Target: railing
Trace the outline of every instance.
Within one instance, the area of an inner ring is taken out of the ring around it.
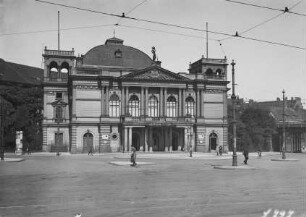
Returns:
[[[67,82],[68,80],[68,78],[54,78],[44,77],[44,81],[47,82],[45,81],[50,82]]]
[[[153,117],[141,116],[137,117],[127,116],[122,116],[121,118],[121,122],[126,123],[141,123],[145,124],[146,123],[151,124],[149,123],[156,124],[175,123],[184,123],[189,122],[187,123],[192,123],[195,121],[194,117]]]
[[[70,51],[58,50],[46,50],[45,48],[44,53],[44,55],[48,55],[63,56],[74,56],[74,50]]]
[[[204,79],[207,80],[205,79],[210,80],[225,80],[225,76],[221,75],[204,75]]]

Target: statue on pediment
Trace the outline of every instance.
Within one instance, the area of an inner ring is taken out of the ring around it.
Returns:
[[[156,57],[156,50],[154,46],[152,47],[152,51],[151,51],[153,55],[153,60],[155,63]]]

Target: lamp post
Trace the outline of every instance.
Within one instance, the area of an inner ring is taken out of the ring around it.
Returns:
[[[4,159],[4,149],[3,134],[3,100],[1,96],[0,97],[0,157],[2,162]]]
[[[283,95],[283,115],[282,113],[283,117],[282,132],[282,159],[286,159],[285,149],[285,145],[286,141],[285,143],[286,138],[285,129],[285,92],[284,90],[282,91]]]
[[[237,166],[237,162],[236,145],[236,121],[235,108],[236,104],[235,87],[235,68],[234,68],[236,63],[235,63],[233,59],[231,64],[232,66],[232,95],[231,97],[233,109],[233,122],[232,120],[233,126],[233,153],[232,166]]]

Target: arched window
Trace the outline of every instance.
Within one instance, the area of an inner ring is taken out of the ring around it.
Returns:
[[[49,76],[50,80],[56,80],[58,77],[58,67],[57,63],[53,61],[53,62],[50,63],[49,68]]]
[[[67,62],[63,62],[61,66],[60,75],[62,79],[68,79],[69,69],[69,64]]]
[[[158,106],[158,100],[156,96],[152,96],[149,98],[148,105],[148,116],[151,117],[157,117],[159,116],[159,112],[157,111],[159,111]]]
[[[185,101],[186,115],[192,115],[193,117],[194,113],[194,99],[190,96],[188,97],[187,97]]]
[[[205,73],[207,76],[212,76],[213,74],[213,70],[210,68],[209,67]]]
[[[168,96],[167,102],[167,106],[166,104],[167,110],[167,116],[170,117],[176,117],[176,100],[174,96],[170,96],[169,98]]]
[[[120,102],[119,98],[117,94],[112,94],[109,100],[109,115],[112,117],[119,117],[120,113]]]
[[[130,115],[134,117],[138,117],[139,115],[139,100],[137,96],[136,95],[132,95],[130,98],[128,105],[129,105],[129,111]]]
[[[216,71],[216,75],[220,77],[221,75],[222,77],[222,69],[218,68]]]

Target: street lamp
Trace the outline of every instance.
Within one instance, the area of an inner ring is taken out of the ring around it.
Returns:
[[[232,166],[237,166],[237,162],[236,145],[236,124],[235,105],[236,101],[235,90],[235,68],[234,68],[236,63],[235,63],[233,59],[231,64],[232,66],[232,95],[231,97],[233,109],[233,155]]]
[[[286,159],[285,148],[285,142],[286,138],[285,129],[285,92],[284,90],[282,91],[283,95],[283,115],[282,113],[283,117],[282,133],[282,159]]]
[[[0,95],[0,144],[1,142],[0,147],[0,157],[2,162],[4,159],[4,149],[3,134],[3,125],[4,127],[3,122],[3,105],[4,105],[2,97]]]

